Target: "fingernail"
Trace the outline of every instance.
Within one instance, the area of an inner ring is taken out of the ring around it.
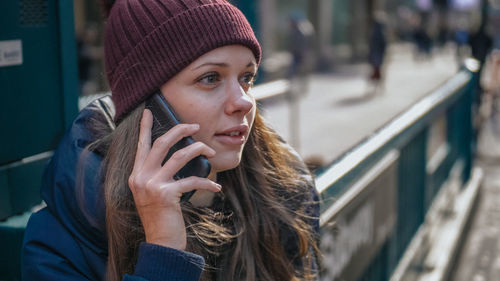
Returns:
[[[216,183],[215,182],[215,186],[219,189],[219,192],[222,188],[222,186],[220,184]]]
[[[200,125],[198,124],[192,124],[192,125],[195,129],[199,129],[200,127]]]

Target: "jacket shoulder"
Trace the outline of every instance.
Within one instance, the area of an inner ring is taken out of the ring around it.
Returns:
[[[29,220],[24,238],[22,250],[22,272],[23,280],[100,280],[101,278],[89,265],[85,256],[77,242],[70,234],[51,214],[48,210],[45,208],[31,215]]]

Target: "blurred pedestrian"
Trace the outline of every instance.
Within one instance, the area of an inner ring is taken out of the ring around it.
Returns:
[[[496,21],[493,21],[492,28],[491,30],[493,34],[492,39],[493,43],[492,48],[490,59],[491,67],[488,91],[498,92],[500,95],[500,18],[496,17]]]
[[[489,65],[489,75],[488,83],[485,89],[481,103],[481,108],[480,112],[482,113],[483,121],[491,120],[493,127],[494,131],[498,137],[500,134],[500,40],[494,40],[495,44],[493,45],[493,49],[490,54]]]
[[[493,40],[486,31],[486,20],[484,17],[477,31],[470,36],[468,43],[470,47],[472,56],[479,61],[479,68],[477,74],[475,100],[473,106],[475,114],[474,127],[474,139],[476,139],[479,135],[484,123],[489,117],[485,116],[485,106],[487,106],[488,101],[483,97],[485,97],[482,85],[483,79],[483,72],[487,57],[493,45]]]
[[[300,99],[308,92],[309,82],[309,76],[312,70],[312,44],[314,33],[314,29],[312,24],[301,11],[295,11],[289,16],[290,28],[288,41],[288,49],[292,56],[292,60],[287,75],[291,85],[290,90],[285,94],[288,102],[290,118],[289,120],[290,128],[290,143],[296,150],[300,150],[300,129],[299,125],[300,121]]]
[[[490,75],[489,84],[487,88],[488,93],[489,92],[494,92],[499,94],[500,96],[500,37],[499,40],[495,40],[496,44],[495,44],[491,53],[490,60]]]
[[[292,85],[290,92],[288,94],[288,98],[293,99],[297,99],[307,93],[309,76],[312,70],[312,43],[315,31],[311,22],[299,11],[295,11],[290,16],[289,20],[290,24],[290,28],[288,42],[288,49],[291,54],[292,58],[287,77],[290,81]]]
[[[436,46],[441,49],[445,47],[448,41],[449,37],[449,33],[446,21],[441,18],[439,19],[438,32],[436,38]]]
[[[480,62],[480,67],[478,73],[478,86],[480,95],[483,91],[481,86],[482,74],[487,57],[490,52],[493,45],[493,40],[491,36],[487,33],[486,26],[486,20],[483,20],[480,25],[477,31],[471,35],[468,42],[471,49],[471,55]],[[480,96],[477,97],[480,98]]]
[[[381,12],[377,12],[374,16],[372,24],[369,42],[369,55],[368,60],[371,67],[371,72],[370,79],[372,86],[372,90],[368,93],[371,95],[376,94],[379,92],[384,80],[383,69],[383,65],[385,57],[387,45],[387,41],[385,33],[385,23],[386,21],[385,14]]]
[[[41,194],[47,206],[31,216],[24,236],[22,270],[23,280],[100,280],[117,281],[176,280],[180,281],[209,280],[232,281],[316,280],[317,239],[319,235],[319,211],[318,196],[311,175],[297,153],[267,126],[256,108],[256,102],[250,91],[261,61],[261,49],[252,29],[242,12],[225,0],[128,0],[106,1],[108,15],[104,38],[105,67],[112,95],[100,99],[83,109],[58,147],[46,171]],[[183,122],[164,132],[153,126],[161,117],[144,108],[152,96],[164,99],[163,108],[169,106]],[[190,161],[201,155],[205,155],[212,167],[207,177],[193,176],[181,178],[175,175]],[[174,145],[189,135],[195,142],[176,151]],[[182,199],[182,194],[196,191],[190,199]],[[151,135],[165,133],[153,142]],[[173,150],[173,155],[166,160],[167,153]]]
[[[462,63],[462,61],[468,54],[469,30],[468,32],[467,23],[463,20],[458,22],[458,26],[455,31],[454,34],[454,39],[456,47],[456,56],[459,63]]]
[[[423,15],[414,14],[413,25],[414,23],[413,39],[415,43],[416,49],[414,57],[417,61],[420,61],[431,58],[432,48],[432,40],[428,34],[426,22],[422,19]]]
[[[413,14],[411,10],[405,5],[399,5],[397,9],[397,21],[395,27],[395,31],[399,40],[407,42],[409,42],[413,40],[412,35],[413,37],[413,33],[412,20]]]
[[[292,60],[288,74],[289,78],[306,75],[310,72],[310,57],[312,49],[312,42],[314,34],[314,28],[310,21],[300,12],[295,12],[290,15],[289,23],[290,21],[290,29],[288,43],[288,48],[292,56]]]

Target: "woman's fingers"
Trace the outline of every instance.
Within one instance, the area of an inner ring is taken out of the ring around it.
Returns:
[[[150,180],[147,185],[141,186],[133,191],[135,204],[139,214],[144,230],[147,242],[181,250],[185,250],[186,246],[186,232],[180,204],[180,199],[183,193],[195,190],[207,190],[218,193],[221,189],[220,185],[206,178],[190,177],[176,181],[172,181],[167,183]]]
[[[150,110],[144,110],[140,124],[139,140],[138,143],[137,148],[134,165],[134,170],[142,166],[148,155],[151,148],[151,131],[153,119],[152,114]]]
[[[199,129],[199,124],[179,124],[169,130],[164,134],[160,137],[155,140],[153,144],[150,152],[146,160],[144,168],[149,169],[154,169],[160,167],[168,152],[172,147],[174,145],[183,138],[195,134]]]
[[[161,169],[161,177],[164,179],[169,179],[174,177],[174,175],[190,161],[194,158],[198,156],[203,155],[209,158],[215,156],[215,151],[211,148],[205,144],[201,142],[197,142],[175,152],[170,158],[164,165]]]
[[[191,136],[199,130],[199,125],[195,124],[179,124],[160,137],[151,146],[151,131],[153,120],[152,114],[149,110],[145,110],[141,121],[138,145],[133,170],[129,178],[129,186],[134,194],[137,189],[145,188],[150,189],[154,186],[159,187],[166,183],[172,183],[174,175],[191,160],[200,155],[204,155],[211,158],[215,155],[215,151],[200,141],[176,151],[163,167],[161,165],[169,150],[184,137]]]
[[[152,179],[143,184],[134,184],[135,188],[132,189],[134,200],[139,211],[145,208],[149,209],[154,208],[159,211],[163,208],[168,207],[178,208],[178,204],[183,193],[189,192],[195,190],[207,190],[213,192],[218,192],[222,189],[220,185],[208,179],[192,176],[193,177],[184,178],[179,180],[166,183],[157,179]]]
[[[205,190],[213,192],[217,192],[221,191],[222,186],[208,179],[193,176],[191,177],[185,178],[175,181],[175,184],[170,184],[165,187],[167,193],[173,192],[179,201],[183,193],[190,192],[194,190]]]

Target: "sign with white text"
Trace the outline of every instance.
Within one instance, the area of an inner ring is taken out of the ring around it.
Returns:
[[[21,40],[10,40],[6,41],[0,41],[0,67],[10,66],[17,65],[21,65],[23,62],[22,48],[22,44]]]

